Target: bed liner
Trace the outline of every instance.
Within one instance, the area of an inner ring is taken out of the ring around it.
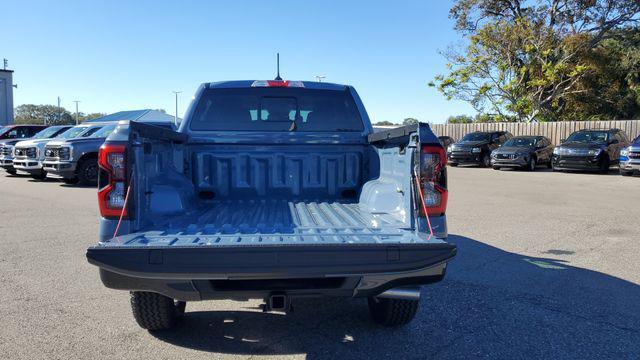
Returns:
[[[103,243],[103,246],[236,246],[302,244],[378,244],[401,243],[421,243],[430,241],[404,225],[401,219],[387,213],[371,213],[362,204],[333,201],[244,200],[243,200],[212,202],[200,210],[177,217],[173,216],[164,221],[160,220],[148,230],[120,236]]]

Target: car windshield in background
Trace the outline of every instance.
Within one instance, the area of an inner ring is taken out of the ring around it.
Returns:
[[[116,127],[117,125],[113,124],[115,125],[108,125],[101,128],[93,133],[89,136],[87,137],[94,138],[99,138],[106,137],[111,134]]]
[[[527,147],[534,146],[537,140],[536,138],[512,138],[505,142],[503,146],[506,147]]]
[[[91,128],[87,126],[82,126],[78,127],[74,127],[65,132],[58,136],[59,139],[69,139],[74,138],[87,131],[87,130]]]
[[[570,135],[567,141],[580,142],[585,142],[583,143],[592,142],[606,142],[608,139],[608,133],[605,131],[583,131],[579,132],[576,132]]]
[[[489,139],[490,134],[488,133],[482,133],[479,132],[475,133],[470,133],[465,135],[460,141],[463,142],[471,142],[484,141],[488,141]]]
[[[358,132],[363,130],[363,123],[354,101],[349,92],[345,91],[323,90],[314,90],[299,88],[240,88],[238,89],[207,89],[196,107],[190,126],[192,130],[211,131],[272,131],[281,132],[286,131],[313,132]]]
[[[51,137],[60,130],[61,126],[53,126],[44,129],[37,133],[32,137],[35,139],[46,139]]]

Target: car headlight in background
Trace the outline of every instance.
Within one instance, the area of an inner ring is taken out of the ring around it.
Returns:
[[[451,153],[453,150],[453,146],[451,145],[447,147],[447,153]]]
[[[62,160],[69,160],[71,155],[71,151],[69,147],[61,147],[59,150],[59,159]]]
[[[479,153],[481,152],[481,148],[478,148],[476,147],[472,149],[472,153]]]
[[[587,151],[587,155],[591,156],[595,156],[599,155],[602,151],[602,149],[592,149]]]
[[[628,156],[630,148],[629,150],[629,148],[625,148],[621,150],[620,155],[622,156],[626,156],[624,157]]]
[[[559,155],[560,153],[560,148],[556,147],[553,150],[553,154],[555,155]]]
[[[25,149],[25,153],[28,159],[29,158],[36,158],[37,154],[37,151],[35,147],[30,147]]]

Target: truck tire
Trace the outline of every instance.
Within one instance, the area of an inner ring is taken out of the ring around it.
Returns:
[[[482,158],[482,162],[481,166],[486,168],[491,167],[491,159],[489,154],[485,154]]]
[[[608,155],[605,154],[602,158],[599,167],[599,172],[602,174],[606,174],[609,172],[610,168],[610,160],[608,156]]]
[[[62,180],[65,184],[69,185],[73,185],[78,183],[78,178],[76,177],[74,178],[63,178]]]
[[[407,324],[415,317],[419,304],[419,300],[406,300],[370,297],[368,299],[368,304],[371,317],[375,322],[384,326],[398,326]]]
[[[14,169],[5,169],[7,173],[14,176],[17,175],[17,171]]]
[[[92,185],[97,184],[98,178],[98,167],[97,158],[91,157],[80,160],[77,170],[78,183],[81,185]]]
[[[45,172],[41,172],[43,173],[31,174],[31,177],[36,180],[45,180],[47,177],[47,173]]]
[[[535,157],[531,157],[528,162],[526,168],[526,170],[530,172],[534,172],[536,170],[537,162]]]
[[[453,167],[457,167],[458,165],[458,163],[449,163],[449,165]]]
[[[185,302],[177,302],[170,298],[156,293],[149,292],[133,291],[130,298],[132,311],[135,319],[139,326],[148,330],[164,330],[172,328],[184,313],[186,304]]]
[[[619,169],[620,175],[625,176],[631,176],[633,175],[633,171],[630,171],[620,170]]]

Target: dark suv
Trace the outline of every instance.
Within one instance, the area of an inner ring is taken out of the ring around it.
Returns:
[[[553,170],[587,170],[598,171],[602,173],[607,173],[612,165],[618,163],[621,150],[629,146],[629,140],[626,134],[621,129],[585,129],[574,132],[570,136],[554,149],[553,154]]]
[[[459,164],[476,164],[485,167],[491,167],[491,152],[513,137],[511,133],[504,131],[494,131],[490,132],[473,132],[466,135],[457,142],[453,144],[447,149],[448,155],[448,163],[452,166],[456,166]]]

